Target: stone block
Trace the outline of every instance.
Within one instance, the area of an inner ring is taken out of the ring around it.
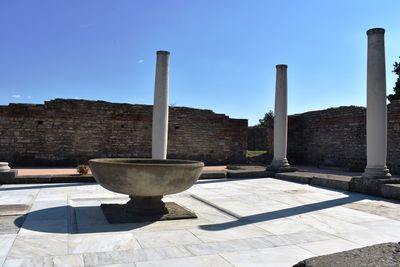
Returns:
[[[348,192],[351,179],[351,177],[337,175],[321,174],[319,175],[313,176],[313,177],[310,182],[310,185],[325,187],[338,190],[344,190]]]
[[[297,171],[297,168],[293,167],[282,167],[278,168],[276,172],[279,173],[293,172]]]
[[[383,197],[389,198],[396,199],[400,200],[400,184],[383,184],[381,188],[381,192]]]
[[[269,171],[277,173],[294,172],[298,171],[297,170],[297,168],[289,166],[290,167],[277,167],[270,165],[268,166],[267,166],[266,170]]]
[[[203,171],[199,179],[217,179],[226,178],[227,176],[227,171],[222,170],[220,171],[216,171],[213,170],[209,171]]]
[[[369,178],[357,177],[353,177],[351,180],[349,187],[349,190],[355,192],[371,195],[378,196],[383,196],[382,191],[382,186],[386,184],[399,184],[400,182],[400,178],[393,178],[379,179]]]
[[[14,182],[16,177],[18,173],[17,170],[11,170],[7,172],[0,172],[0,184],[9,184]]]
[[[227,178],[260,178],[273,177],[274,173],[264,170],[228,170],[227,173]]]
[[[292,172],[290,173],[276,173],[274,177],[282,180],[293,182],[305,184],[309,184],[310,183],[313,176],[311,173],[301,172]]]
[[[293,267],[306,267],[329,266],[399,266],[400,260],[400,244],[396,243],[384,243],[357,249],[326,255],[310,258],[302,261],[294,265]]]

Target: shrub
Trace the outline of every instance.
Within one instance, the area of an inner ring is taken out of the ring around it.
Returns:
[[[82,175],[86,175],[88,174],[90,169],[88,165],[78,165],[77,168],[77,172]]]

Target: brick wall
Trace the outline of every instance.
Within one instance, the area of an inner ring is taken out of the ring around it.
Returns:
[[[366,165],[366,108],[352,106],[346,107],[333,108],[288,116],[288,159],[291,164],[307,164],[317,166],[334,166],[356,171],[363,171]],[[392,173],[400,173],[400,103],[388,105],[388,131],[387,135],[388,141],[387,145],[388,149],[387,161]],[[273,124],[266,128],[260,128],[264,135],[268,136],[268,143],[272,145],[273,141]],[[255,136],[249,130],[248,143],[252,143]]]
[[[291,163],[296,164],[310,164],[318,166],[336,166],[343,167],[354,170],[363,170],[366,163],[366,129],[365,116],[366,112],[365,108],[359,107],[341,107],[324,110],[309,112],[297,115],[289,116],[288,121],[288,158]]]
[[[267,126],[269,127],[249,127],[248,130],[248,145],[247,149],[250,150],[265,150],[269,153],[272,153],[273,143],[272,145],[273,139],[273,130],[272,125]]]
[[[20,104],[11,104],[7,106],[0,106],[0,161],[8,161],[12,166],[19,165],[68,165],[84,163],[90,158],[105,157],[151,157],[152,106],[145,105],[118,104],[101,101],[69,100],[58,99],[46,102],[42,105]],[[181,107],[170,107],[169,123],[168,158],[192,159],[201,160],[209,164],[219,164],[244,161],[247,144],[247,120],[239,119],[232,119],[222,114],[216,114],[209,110],[203,110]]]
[[[332,108],[324,110],[309,112],[297,115],[289,116],[288,129],[288,158],[292,163],[303,164],[310,164],[318,166],[335,166],[357,171],[363,171],[366,165],[366,108],[351,106],[347,107]],[[393,173],[400,173],[400,104],[392,104],[388,106],[388,144],[387,142],[388,151],[387,162]]]
[[[388,105],[388,137],[387,135],[388,141],[388,162],[390,165],[391,171],[394,173],[400,174],[400,102],[395,104]]]
[[[267,129],[264,127],[249,127],[248,130],[248,142],[247,149],[250,150],[267,150]]]

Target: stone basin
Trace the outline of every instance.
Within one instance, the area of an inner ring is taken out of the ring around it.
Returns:
[[[200,176],[204,163],[198,161],[169,159],[163,160],[124,158],[103,158],[89,160],[89,164],[93,175],[97,182],[103,187],[111,191],[129,195],[131,199],[127,204],[130,213],[136,214],[141,216],[165,214],[169,211],[162,200],[163,195],[178,193],[184,191],[192,186]]]
[[[196,182],[200,175],[204,165],[202,162],[185,160],[175,160],[171,159],[163,160],[143,159],[121,158],[115,159],[91,159],[89,163],[93,176],[100,185],[109,190],[115,192],[135,196],[159,196],[181,192],[191,187]]]

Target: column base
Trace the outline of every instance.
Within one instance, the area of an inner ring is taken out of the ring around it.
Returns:
[[[293,167],[291,167],[287,159],[285,157],[284,159],[276,160],[274,159],[271,163],[267,168],[267,169],[265,170],[270,171],[277,173],[288,172],[292,172],[297,171],[297,169]]]
[[[362,175],[363,178],[377,178],[375,179],[390,178],[391,176],[389,170],[385,164],[384,166],[380,167],[366,167],[364,172]]]
[[[0,172],[9,172],[11,169],[9,166],[8,162],[0,162]]]

